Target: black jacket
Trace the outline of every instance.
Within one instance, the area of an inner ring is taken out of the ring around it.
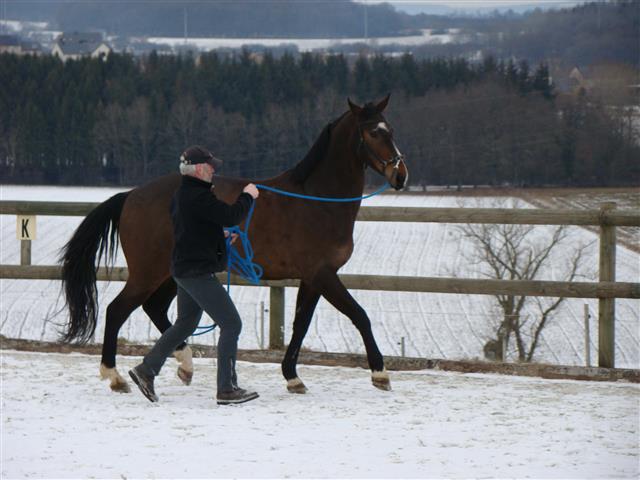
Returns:
[[[225,270],[227,265],[227,253],[223,227],[235,226],[246,218],[253,200],[252,196],[243,192],[232,206],[216,198],[209,183],[190,176],[183,176],[180,187],[173,196],[171,207],[175,244],[172,255],[171,274],[177,277],[190,277]]]

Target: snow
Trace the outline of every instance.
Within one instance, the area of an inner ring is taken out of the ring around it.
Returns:
[[[366,43],[376,46],[398,45],[405,47],[431,44],[460,43],[466,41],[466,37],[458,33],[448,34],[432,34],[430,29],[424,29],[420,35],[394,37],[352,38],[232,38],[223,37],[219,38],[210,38],[158,37],[151,37],[146,40],[150,43],[175,47],[187,45],[195,47],[201,50],[209,50],[221,48],[239,48],[249,45],[261,45],[270,48],[289,45],[295,45],[299,51],[309,51],[321,49],[328,49],[351,44]]]
[[[28,22],[22,21],[4,20],[0,20],[0,24],[4,29],[19,33],[25,30],[45,30],[48,26],[48,22]]]
[[[97,376],[99,357],[76,354],[44,354],[1,350],[2,391],[1,478],[213,478],[224,477],[411,478],[424,477],[638,478],[640,454],[639,437],[640,387],[635,384],[558,381],[490,375],[444,373],[435,371],[391,372],[393,391],[385,393],[370,386],[369,371],[348,368],[299,366],[299,373],[311,391],[305,395],[287,394],[279,365],[238,363],[240,384],[258,390],[261,398],[241,406],[217,406],[214,400],[215,370],[211,359],[196,359],[194,382],[187,388],[175,376],[175,360],[170,360],[155,382],[161,402],[151,405],[137,390],[129,394],[113,394]],[[123,369],[132,368],[141,358],[122,357]]]
[[[404,336],[407,356],[454,359],[483,358],[483,345],[492,336],[500,316],[491,296],[365,291],[351,291],[369,315],[378,344],[384,355],[401,355],[400,343]],[[471,255],[472,247],[460,234],[458,226],[449,224],[358,222],[355,229],[355,252],[341,273],[395,275],[479,277],[481,272]],[[10,337],[54,341],[58,335],[57,324],[62,323],[62,304],[59,281],[0,280],[0,334]],[[590,350],[592,362],[597,358],[597,300],[567,299],[543,333],[536,361],[569,365],[585,365],[584,328],[583,310],[586,303],[590,311]],[[320,300],[303,347],[318,351],[364,353],[362,340],[350,321],[326,302]],[[640,300],[618,299],[616,303],[616,366],[624,368],[640,368]],[[259,348],[269,341],[261,338],[261,320],[268,322],[268,313],[261,312],[262,304],[268,309],[270,289],[258,287],[232,287],[232,296],[242,316],[244,325],[239,348]],[[33,264],[50,265],[56,263],[59,251],[81,221],[79,217],[41,217],[37,219],[38,238],[32,243]],[[10,200],[103,201],[119,191],[129,189],[0,186],[0,198]],[[570,227],[568,240],[552,259],[551,267],[542,272],[541,279],[562,280],[573,245],[588,244],[582,281],[597,281],[598,248],[597,235],[583,228]],[[474,207],[511,206],[513,199],[386,194],[366,200],[363,205],[442,207]],[[0,263],[19,264],[19,243],[16,239],[15,216],[3,215],[0,219]],[[138,309],[124,325],[119,336],[128,340],[143,343],[153,342],[159,335],[142,310]],[[640,255],[619,245],[617,251],[617,281],[636,282],[640,279]],[[95,341],[101,342],[106,305],[122,290],[123,284],[99,282],[100,314]],[[286,288],[285,340],[290,336],[297,289]],[[547,237],[553,227],[536,227],[535,236]],[[215,340],[207,335],[197,340],[210,343]],[[532,308],[524,313],[531,320],[536,309]],[[175,304],[169,312],[170,319],[175,318]],[[205,317],[202,324],[209,324],[211,320]],[[126,265],[121,257],[117,263]]]

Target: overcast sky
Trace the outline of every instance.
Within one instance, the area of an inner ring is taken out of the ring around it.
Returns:
[[[432,5],[439,5],[448,6],[452,8],[486,8],[531,5],[540,5],[541,7],[556,6],[572,6],[586,1],[584,0],[513,0],[353,0],[357,2],[373,4],[376,3],[388,3],[398,7],[409,6]]]
[[[393,5],[399,10],[408,11],[412,14],[422,10],[427,11],[441,8],[445,8],[460,10],[480,10],[507,9],[511,8],[518,9],[525,7],[556,8],[571,7],[585,2],[585,0],[354,0],[358,2],[371,4],[378,3],[388,3]]]

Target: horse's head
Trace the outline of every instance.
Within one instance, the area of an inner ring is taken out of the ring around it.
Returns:
[[[365,167],[369,166],[374,170],[385,177],[394,189],[399,190],[405,186],[408,178],[408,170],[405,164],[404,157],[400,152],[393,139],[393,129],[382,114],[388,103],[390,95],[388,95],[377,104],[367,103],[363,108],[348,100],[349,107],[356,120],[359,137],[357,151],[357,156],[363,160]]]

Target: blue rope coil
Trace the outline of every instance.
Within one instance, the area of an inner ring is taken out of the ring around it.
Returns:
[[[227,291],[230,292],[230,287],[231,273],[236,274],[255,285],[259,285],[261,279],[263,274],[263,269],[260,265],[253,262],[254,253],[248,235],[249,228],[256,202],[254,200],[251,205],[245,224],[244,231],[238,226],[224,228],[230,233],[226,239],[226,246],[228,254],[227,271]],[[342,198],[323,197],[300,194],[292,192],[288,192],[277,188],[260,184],[256,184],[257,189],[269,191],[285,196],[302,199],[316,201],[338,203],[345,203],[359,201],[372,197],[381,193],[391,186],[387,181],[381,188],[370,194],[358,197]],[[215,323],[212,325],[195,327],[198,331],[191,336],[198,336],[213,331],[216,327]],[[245,256],[241,255],[238,250],[231,242],[233,234],[236,234],[242,246]]]

